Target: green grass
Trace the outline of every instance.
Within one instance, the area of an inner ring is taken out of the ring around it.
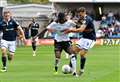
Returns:
[[[0,82],[120,82],[120,46],[96,46],[90,50],[87,56],[87,60],[85,70],[85,74],[84,72],[83,76],[76,78],[69,74],[66,75],[61,72],[61,68],[63,64],[66,64],[70,61],[65,59],[64,52],[62,56],[58,75],[54,75],[53,73],[54,61],[54,57],[53,46],[39,46],[37,49],[37,56],[35,57],[32,56],[32,51],[31,47],[27,47],[23,48],[24,47],[17,48],[15,55],[14,61],[10,63],[9,61],[8,64],[8,72],[2,73],[1,71],[0,74]],[[78,62],[77,69],[79,69],[79,55],[78,58]],[[1,60],[0,62],[0,63],[2,67]]]

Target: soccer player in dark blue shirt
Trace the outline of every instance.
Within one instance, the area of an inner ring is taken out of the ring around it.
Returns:
[[[84,69],[86,58],[87,57],[85,57],[89,49],[93,47],[95,43],[96,37],[94,26],[92,18],[87,15],[86,13],[86,9],[84,7],[80,7],[82,8],[79,8],[78,13],[80,18],[79,19],[77,25],[78,28],[67,29],[67,30],[63,32],[66,34],[71,32],[76,33],[82,32],[82,37],[76,44],[76,46],[73,46],[73,50],[74,54],[78,54],[80,51],[80,58],[81,56],[80,61],[81,59],[80,64],[80,74],[79,72],[80,76],[84,71]],[[76,65],[74,62],[73,67],[74,68],[76,68],[75,64]]]
[[[30,33],[32,38],[32,46],[33,52],[33,56],[36,56],[36,45],[38,38],[38,37],[34,39],[34,37],[38,34],[39,30],[39,25],[36,21],[35,23],[35,18],[33,18],[32,21],[33,22],[29,24]]]
[[[3,67],[1,71],[4,72],[8,71],[7,70],[7,64],[6,66],[7,60],[7,54],[6,56],[7,52],[7,48],[9,52],[8,59],[8,60],[12,61],[13,59],[14,54],[16,49],[16,39],[17,35],[21,35],[18,37],[23,40],[25,43],[25,38],[24,33],[22,29],[19,25],[11,16],[11,12],[9,11],[4,11],[3,16],[3,18],[0,22],[0,31],[4,32],[3,33],[2,40],[1,41],[1,45],[2,57],[2,61]]]

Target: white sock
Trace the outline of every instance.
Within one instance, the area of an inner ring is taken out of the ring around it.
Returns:
[[[66,59],[70,58],[69,57],[69,54],[67,53],[65,53]]]
[[[84,72],[84,69],[79,70],[82,72]]]
[[[70,57],[71,62],[73,71],[73,73],[76,72],[76,59],[74,54],[73,53]]]
[[[33,54],[37,53],[35,52],[37,51],[33,51]]]

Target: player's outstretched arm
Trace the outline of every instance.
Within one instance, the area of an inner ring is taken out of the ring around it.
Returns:
[[[85,30],[86,26],[87,25],[81,25],[80,28],[72,28],[64,30],[64,34],[67,34],[73,32],[73,33],[82,32]]]
[[[40,27],[37,35],[36,33],[36,36],[33,37],[33,39],[35,39],[44,31],[48,29],[45,28],[41,29]]]
[[[26,41],[23,29],[19,26],[17,27],[19,38],[24,41],[25,44],[26,42]]]

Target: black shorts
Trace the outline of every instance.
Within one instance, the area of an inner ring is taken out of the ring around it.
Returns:
[[[38,33],[38,31],[37,30],[33,31],[31,29],[31,37],[33,37],[37,35]]]
[[[71,52],[69,48],[71,48],[72,41],[71,43],[71,41],[67,41],[57,42],[55,39],[54,44],[54,48],[55,52],[58,51],[62,52],[62,50],[63,50],[68,53],[71,54]]]

